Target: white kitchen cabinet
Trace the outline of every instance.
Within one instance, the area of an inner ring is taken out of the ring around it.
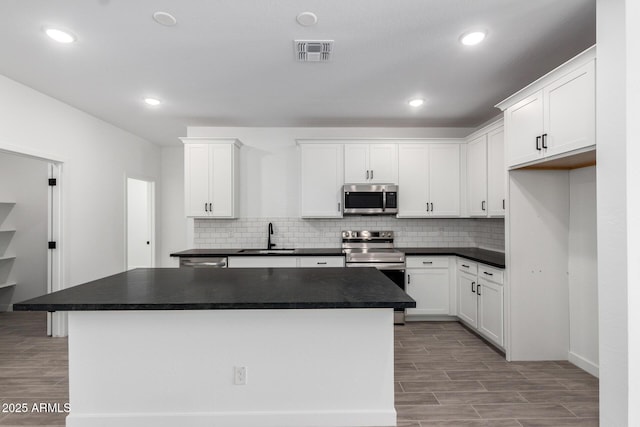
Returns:
[[[470,136],[467,145],[467,212],[470,217],[504,217],[506,203],[505,197],[506,177],[507,168],[504,162],[504,133],[502,121],[498,121],[476,132]]]
[[[344,256],[300,256],[298,259],[298,266],[304,268],[316,268],[339,267],[345,267],[345,260]]]
[[[184,144],[185,184],[185,202],[186,216],[190,217],[211,218],[236,218],[238,209],[238,201],[237,192],[239,152],[240,142],[234,139],[226,139],[182,138]]]
[[[503,314],[503,286],[492,282],[479,276],[477,285],[478,303],[478,310],[477,327],[481,334],[482,334],[501,347],[504,347],[503,334],[504,323]]]
[[[424,144],[399,144],[398,151],[399,217],[428,217],[432,216],[449,217],[455,217],[460,215],[460,146],[456,143],[426,143]]]
[[[490,132],[487,136],[487,202],[488,216],[493,217],[500,217],[505,215],[506,201],[506,188],[507,169],[504,160],[504,133],[503,126]]]
[[[477,273],[471,273],[459,267],[457,276],[458,314],[459,318],[476,329],[477,323],[478,305],[476,289],[477,287]]]
[[[469,326],[477,330],[480,334],[500,347],[504,347],[504,307],[503,284],[504,270],[473,262],[459,257],[457,264],[458,312],[459,319]]]
[[[523,90],[527,97],[522,98],[517,94],[498,105],[505,110],[505,133],[507,144],[507,161],[509,167],[538,162],[548,158],[595,145],[595,59],[590,59],[585,63],[584,57],[574,63],[559,68],[543,78],[544,85],[533,93],[529,93],[531,87],[537,87],[536,82]],[[596,56],[594,51],[590,56]]]
[[[449,257],[443,256],[432,257],[410,256],[407,259],[407,265],[405,277],[405,289],[406,293],[416,300],[416,308],[410,308],[406,309],[406,316],[409,321],[411,317],[420,316],[446,315],[455,314],[451,312],[451,276],[449,267]]]
[[[332,143],[299,143],[300,156],[301,218],[342,218],[342,188],[344,181],[343,145]]]
[[[344,145],[344,181],[349,184],[368,183],[390,183],[397,184],[398,180],[398,145],[395,143],[348,143]]]
[[[481,135],[467,144],[467,178],[468,210],[469,216],[487,216],[487,135]]]

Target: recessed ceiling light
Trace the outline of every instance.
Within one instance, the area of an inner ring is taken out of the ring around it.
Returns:
[[[316,24],[318,20],[317,15],[312,12],[303,12],[298,15],[296,19],[298,23],[302,26],[311,26]]]
[[[45,28],[45,32],[47,36],[56,41],[60,43],[71,43],[75,41],[76,37],[72,34],[70,32],[55,28],[49,28]]]
[[[155,98],[147,97],[148,98],[144,98],[144,101],[147,105],[152,106],[157,106],[161,104],[161,101]]]
[[[474,31],[463,34],[460,38],[460,42],[464,45],[470,46],[475,45],[481,43],[485,39],[486,35],[486,31]]]
[[[425,100],[420,98],[416,98],[409,101],[408,104],[413,107],[419,107],[423,105],[425,101],[423,101]]]
[[[159,11],[158,11],[153,14],[153,19],[158,23],[165,26],[172,26],[176,25],[177,21],[177,20],[174,16],[167,12]]]

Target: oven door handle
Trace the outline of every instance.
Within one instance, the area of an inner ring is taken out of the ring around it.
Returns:
[[[402,271],[406,268],[404,263],[376,263],[358,262],[356,263],[346,263],[346,267],[371,267],[376,268],[380,270],[397,270]]]

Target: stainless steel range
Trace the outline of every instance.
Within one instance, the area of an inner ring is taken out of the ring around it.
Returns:
[[[394,248],[394,231],[364,231],[342,231],[342,249],[345,254],[346,262],[346,267],[375,267],[388,277],[402,289],[405,290],[405,254]],[[394,324],[404,324],[404,309],[397,309],[394,313]]]

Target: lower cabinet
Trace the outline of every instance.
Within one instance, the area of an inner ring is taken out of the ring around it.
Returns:
[[[413,316],[455,315],[455,304],[451,304],[455,299],[455,293],[452,299],[452,287],[450,269],[450,256],[433,256],[429,257],[415,256],[409,256],[406,260],[405,289],[406,293],[416,300],[416,308],[406,308],[406,316],[408,321]]]
[[[500,347],[504,347],[504,317],[503,270],[479,264],[460,258],[457,263],[458,317],[469,326],[476,329],[480,334]]]
[[[277,256],[265,255],[261,256],[228,256],[228,264],[229,268],[289,268],[306,267],[304,268],[315,267],[319,268],[326,267],[344,267],[344,256]]]

